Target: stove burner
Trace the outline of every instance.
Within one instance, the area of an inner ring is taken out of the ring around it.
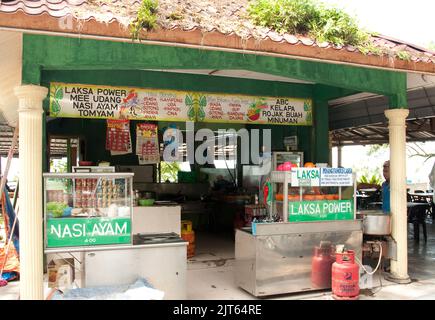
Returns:
[[[171,232],[173,233],[139,233],[134,235],[133,238],[133,243],[134,245],[139,244],[143,244],[168,243],[179,242],[184,241],[178,234]]]

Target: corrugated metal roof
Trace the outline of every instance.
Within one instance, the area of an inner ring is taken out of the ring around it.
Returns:
[[[333,146],[343,145],[359,145],[382,144],[389,144],[389,131],[387,122],[381,122],[379,123],[369,124],[357,127],[351,127],[332,130],[331,133],[332,142]],[[418,119],[413,119],[407,120],[406,137],[406,142],[431,141],[435,141],[435,116],[430,118]]]

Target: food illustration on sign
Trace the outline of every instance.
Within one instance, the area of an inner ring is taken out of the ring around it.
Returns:
[[[311,123],[312,121],[311,107],[311,103],[308,101],[304,101],[304,110],[306,113],[306,119],[305,119],[307,123]]]
[[[57,116],[61,110],[60,102],[63,98],[63,90],[61,86],[53,86],[51,90],[52,90],[51,94],[50,95],[50,103],[51,101],[50,109],[51,113],[53,116]]]
[[[254,102],[250,105],[248,110],[247,115],[249,121],[257,121],[260,117],[262,108],[263,109],[267,109],[268,107],[266,103],[264,98],[262,98]]]
[[[197,99],[198,103],[198,109],[197,113],[198,121],[203,121],[206,115],[204,109],[207,105],[207,101],[205,96],[203,95],[199,95]]]
[[[189,106],[188,114],[189,120],[195,120],[195,115],[194,104],[192,96],[188,94],[185,98],[185,104],[188,108]]]
[[[123,98],[123,103],[120,108],[119,115],[120,113],[120,119],[127,119],[128,117],[129,110],[133,113],[135,113],[135,109],[138,105],[138,93],[133,89],[131,90],[130,90],[126,98]]]
[[[185,105],[189,108],[188,112],[188,116],[190,120],[195,120],[196,116],[198,121],[202,121],[204,120],[206,115],[204,109],[207,105],[207,100],[205,95],[195,94],[189,95],[191,94],[187,94],[185,98]]]

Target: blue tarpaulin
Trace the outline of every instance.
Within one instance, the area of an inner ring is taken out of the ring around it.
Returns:
[[[89,288],[76,288],[68,290],[62,293],[58,291],[53,294],[51,300],[162,300],[164,296],[164,292],[154,289],[150,283],[145,278],[139,278],[137,281],[129,285],[122,285],[104,286]]]
[[[3,192],[3,199],[2,204],[4,205],[4,209],[3,212],[7,215],[6,219],[5,219],[8,225],[6,229],[6,238],[9,239],[10,237],[10,233],[12,229],[15,219],[16,215],[7,190],[5,186],[5,188]],[[15,227],[13,231],[12,240],[16,250],[16,251],[19,256],[19,225],[18,218]]]

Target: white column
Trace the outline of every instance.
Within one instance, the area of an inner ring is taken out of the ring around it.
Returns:
[[[14,91],[19,100],[19,154],[20,208],[19,218],[20,228],[20,299],[25,300],[40,300],[44,299],[43,277],[43,233],[42,170],[42,115],[43,111],[42,102],[47,95],[48,89],[43,87],[31,85],[16,86]]]
[[[391,109],[384,112],[389,121],[390,164],[390,198],[392,229],[392,236],[397,244],[397,260],[391,260],[391,273],[388,279],[398,283],[409,283],[410,279],[408,275],[408,261],[407,238],[407,208],[406,185],[406,118],[409,113],[409,109]]]

